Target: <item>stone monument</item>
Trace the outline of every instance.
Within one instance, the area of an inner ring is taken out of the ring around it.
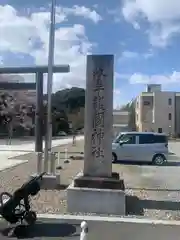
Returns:
[[[85,116],[85,143],[84,166],[83,173],[79,173],[75,178],[67,190],[67,194],[68,212],[77,212],[107,214],[118,214],[125,215],[125,201],[124,184],[117,173],[112,173],[112,136],[113,114],[113,89],[114,55],[87,55],[86,83]]]

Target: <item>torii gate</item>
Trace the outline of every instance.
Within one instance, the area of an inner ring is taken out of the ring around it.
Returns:
[[[15,85],[17,90],[19,85],[20,89],[36,89],[36,104],[35,125],[35,152],[43,152],[43,131],[42,127],[43,109],[43,74],[48,72],[48,66],[30,66],[26,67],[0,67],[0,74],[27,74],[31,73],[36,75],[36,83],[27,83],[29,82],[21,83],[14,83],[0,82],[0,88],[6,89],[14,89]],[[56,65],[58,66],[53,66],[53,73],[67,73],[71,70],[70,69],[69,65]],[[45,162],[44,164],[44,169],[47,165]]]

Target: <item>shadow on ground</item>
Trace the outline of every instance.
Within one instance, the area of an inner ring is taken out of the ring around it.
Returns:
[[[163,210],[167,210],[176,211],[180,209],[180,202],[166,201],[149,200],[145,199],[147,200],[139,200],[141,206],[145,209],[152,209]]]
[[[142,206],[140,205],[140,201],[138,197],[136,196],[128,196],[127,194],[126,199],[126,215],[130,215],[143,216],[144,214],[144,210]]]
[[[120,160],[122,161],[118,161],[112,164],[114,164],[119,165],[117,164],[126,165],[135,165],[144,166],[142,165],[147,166],[152,166],[152,163],[139,161],[133,161],[127,160],[129,161],[124,161]]]
[[[149,209],[163,210],[178,211],[180,208],[180,202],[166,201],[151,200],[143,199],[139,199],[138,197],[134,196],[128,196],[127,194],[126,199],[126,215],[130,215],[143,216],[144,214],[144,209]]]
[[[59,184],[61,185],[57,185],[55,188],[53,185],[52,190],[66,190],[68,188],[69,184]],[[47,187],[42,184],[41,189],[46,190],[50,190],[49,186]]]
[[[82,155],[80,155],[74,156],[73,155],[68,158],[71,160],[84,160],[84,156]]]
[[[58,237],[58,239],[61,239],[61,237],[68,237],[79,236],[79,233],[77,233],[77,224],[59,223],[52,222],[50,223],[38,222],[33,226],[29,227],[25,226],[18,226],[11,237],[15,237],[23,239],[24,238],[38,238],[46,237],[53,238]],[[1,234],[4,236],[8,237],[12,231],[12,228],[4,226],[5,227],[1,229]]]
[[[180,166],[180,161],[171,161],[169,162],[168,162],[164,165],[161,167],[166,166]]]

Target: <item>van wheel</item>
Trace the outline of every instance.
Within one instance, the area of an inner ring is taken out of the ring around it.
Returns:
[[[154,165],[159,165],[159,166],[164,164],[166,161],[166,159],[164,155],[162,154],[157,154],[153,157],[152,162]]]
[[[112,153],[112,163],[118,162],[117,161],[117,155],[114,153]]]

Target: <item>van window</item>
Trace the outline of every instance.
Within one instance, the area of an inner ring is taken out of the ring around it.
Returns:
[[[136,142],[136,136],[132,134],[124,134],[120,140],[122,142],[124,142],[124,144],[135,144]]]
[[[139,137],[139,144],[150,144],[154,143],[154,135],[152,134],[140,134]]]
[[[114,142],[117,143],[124,142],[124,144],[135,144],[136,142],[136,135],[130,134],[122,134],[116,138]]]
[[[168,141],[167,136],[163,135],[154,135],[155,144],[156,143],[167,143]]]

